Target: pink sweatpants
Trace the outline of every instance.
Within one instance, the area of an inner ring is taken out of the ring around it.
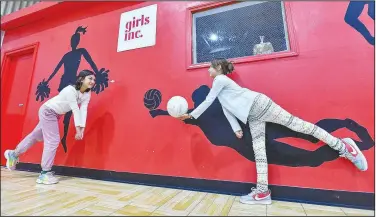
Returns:
[[[51,109],[46,106],[42,106],[39,111],[39,122],[35,129],[21,141],[18,145],[15,150],[16,155],[19,156],[24,153],[32,146],[36,143],[40,141],[44,141],[43,153],[41,163],[42,170],[46,171],[50,171],[53,165],[57,149],[60,142],[59,128],[58,123],[58,119],[61,117],[55,111]]]

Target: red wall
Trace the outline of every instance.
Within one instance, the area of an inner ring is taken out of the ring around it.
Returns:
[[[84,7],[73,12],[61,11],[52,18],[41,20],[6,32],[2,52],[36,42],[40,42],[23,132],[24,137],[37,125],[37,110],[42,104],[35,101],[35,92],[37,84],[43,79],[48,78],[63,55],[70,50],[70,38],[78,26],[88,26],[88,32],[81,37],[80,47],[86,48],[99,68],[104,67],[110,69],[110,80],[114,80],[106,90],[98,95],[93,94],[89,109],[85,141],[74,142],[74,129],[71,123],[67,155],[59,146],[55,164],[68,166],[151,174],[246,182],[255,182],[256,178],[255,164],[227,147],[219,147],[212,145],[198,127],[187,125],[170,117],[151,118],[143,103],[144,93],[151,88],[159,89],[164,94],[160,108],[165,109],[169,98],[176,95],[184,96],[192,108],[191,93],[202,84],[212,86],[206,68],[186,70],[186,24],[186,8],[200,3],[196,2],[158,2],[157,34],[156,46],[117,53],[117,42],[120,14],[126,11],[153,3],[143,3],[127,7],[125,2],[113,2],[99,7]],[[291,2],[291,15],[299,52],[299,56],[237,64],[233,78],[240,84],[253,90],[265,93],[290,112],[306,120],[314,123],[325,118],[345,119],[350,118],[366,128],[374,140],[374,47],[368,44],[360,34],[343,21],[348,2]],[[290,167],[269,165],[270,184],[353,191],[374,192],[374,147],[364,152],[370,166],[367,172],[359,172],[348,162],[342,159],[325,163],[318,167]],[[43,146],[39,143],[21,158],[22,162],[39,163]],[[294,146],[312,150],[319,146],[300,139],[284,139]],[[62,70],[50,82],[51,94],[56,96]],[[334,136],[358,138],[354,133],[345,128],[334,132]],[[371,29],[374,22],[364,13],[361,18]],[[2,144],[2,150],[13,147],[17,144]],[[91,68],[83,59],[80,69]]]

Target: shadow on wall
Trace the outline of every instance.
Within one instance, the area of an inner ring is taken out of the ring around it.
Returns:
[[[268,155],[268,163],[278,165],[292,167],[317,167],[325,162],[334,160],[339,157],[338,153],[326,145],[320,147],[312,151],[303,149],[278,141],[278,139],[289,137],[303,139],[316,144],[319,140],[309,135],[295,132],[283,126],[272,123],[266,123],[266,147]],[[254,162],[254,152],[252,146],[252,139],[248,125],[246,125],[239,121],[244,135],[242,139],[237,138],[223,112],[220,102],[216,99],[212,105],[196,120],[192,119],[184,120],[185,123],[199,127],[210,142],[216,146],[224,146],[234,150],[250,161]],[[374,146],[374,141],[366,129],[353,120],[349,119],[339,120],[341,119],[323,119],[314,124],[331,133],[340,129],[345,128],[355,133],[360,139],[360,141],[354,140],[361,150],[368,150]],[[224,153],[222,152],[215,156],[212,154],[210,158],[199,159],[200,152],[210,152],[209,147],[202,145],[204,140],[200,135],[193,135],[191,142],[191,146],[194,160],[197,168],[205,161],[209,162],[215,158],[224,166],[231,164],[231,162],[226,162],[226,158],[223,157]],[[151,89],[145,93],[144,104],[149,110],[150,115],[154,118],[158,116],[169,116],[168,112],[157,108],[160,104],[162,97],[161,91],[155,89]],[[195,108],[199,106],[205,99],[210,90],[209,86],[203,85],[193,92],[192,97]],[[190,108],[189,112],[194,110]]]
[[[359,16],[361,15],[363,11],[365,6],[368,5],[368,16],[375,20],[375,2],[376,1],[373,0],[369,1],[350,1],[350,2],[347,9],[344,20],[348,24],[361,34],[367,41],[369,44],[374,45],[375,43],[375,38],[371,34],[365,25],[359,20]]]
[[[108,146],[112,141],[114,137],[114,133],[115,121],[113,115],[107,112],[106,112],[93,122],[88,128],[85,133],[85,139],[81,141],[76,141],[68,152],[66,160],[64,165],[92,165],[98,168],[102,168],[109,157],[109,150]]]

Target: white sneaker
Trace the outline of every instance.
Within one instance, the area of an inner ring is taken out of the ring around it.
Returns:
[[[19,161],[19,157],[17,157],[14,151],[15,150],[6,150],[4,153],[4,155],[7,161],[6,164],[7,169],[10,170],[14,170],[16,169],[16,165]]]
[[[361,152],[359,148],[353,140],[349,138],[347,138],[342,139],[342,140],[345,145],[346,148],[344,153],[340,154],[340,156],[345,158],[349,160],[361,171],[366,171],[368,168],[368,164],[366,159],[362,152]]]
[[[36,183],[41,184],[49,185],[51,184],[55,184],[59,182],[59,180],[54,174],[54,172],[48,172],[44,174],[41,173],[36,181]]]
[[[247,195],[243,196],[240,197],[240,202],[244,204],[257,205],[261,204],[262,205],[268,205],[272,204],[271,195],[271,194],[270,190],[269,190],[265,192],[259,192],[256,188],[252,188],[252,192]]]

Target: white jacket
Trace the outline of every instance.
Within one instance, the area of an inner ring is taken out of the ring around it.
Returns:
[[[61,90],[62,91],[58,95],[45,102],[44,105],[54,110],[58,114],[62,115],[70,111],[72,111],[74,119],[75,126],[86,127],[87,110],[88,106],[91,96],[90,92],[81,93],[80,91],[76,90],[74,86],[70,85]],[[81,108],[79,108],[78,104],[81,104]]]
[[[252,91],[246,88],[241,87],[231,79],[224,75],[217,75],[214,80],[212,87],[204,102],[201,103],[195,110],[190,113],[192,117],[196,119],[212,104],[217,97],[221,103],[223,111],[231,126],[234,132],[241,130],[241,128],[236,118],[237,118],[245,124],[247,123],[248,116],[252,105],[256,97],[260,93]]]

